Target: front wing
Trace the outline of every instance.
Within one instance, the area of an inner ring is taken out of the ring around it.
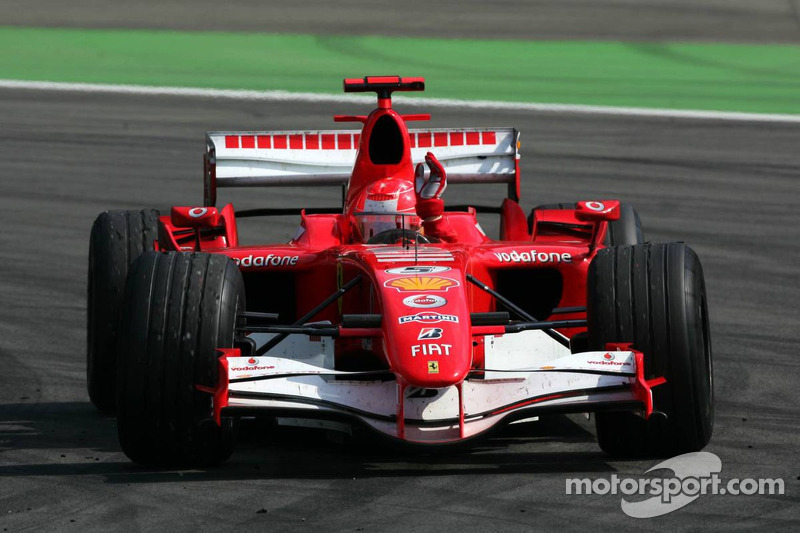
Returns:
[[[422,389],[410,386],[390,372],[349,372],[333,370],[281,357],[240,357],[238,350],[221,350],[219,383],[215,389],[197,388],[214,395],[214,408],[217,421],[223,416],[270,412],[298,418],[315,418],[346,417],[358,420],[381,433],[404,441],[432,444],[454,442],[477,436],[500,423],[535,415],[539,412],[590,412],[602,409],[636,410],[649,417],[653,411],[651,388],[664,382],[663,378],[648,381],[644,377],[643,354],[625,345],[608,345],[605,352],[584,352],[565,356],[538,368],[515,370],[503,379],[501,371],[474,371],[462,383],[439,389]]]

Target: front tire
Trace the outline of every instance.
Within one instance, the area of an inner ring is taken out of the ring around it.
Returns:
[[[119,440],[124,453],[137,464],[170,466],[219,464],[231,455],[235,442],[235,430],[231,421],[224,418],[220,427],[213,419],[212,395],[197,390],[197,385],[214,388],[218,380],[218,348],[233,348],[236,317],[245,307],[244,283],[240,271],[233,261],[222,255],[199,253],[147,252],[133,264],[128,280],[120,336],[117,401]]]
[[[119,325],[126,280],[130,264],[141,254],[154,249],[154,243],[157,239],[159,213],[152,208],[138,211],[107,211],[99,215],[94,222],[90,238],[87,295],[87,388],[91,402],[102,411],[112,413],[115,408],[116,372],[115,367]]]
[[[630,412],[597,412],[596,425],[599,445],[607,453],[614,456],[670,456],[703,449],[712,436],[714,412],[712,358],[705,285],[701,264],[695,253],[683,243],[650,243],[638,245],[610,247],[600,251],[590,266],[588,281],[588,329],[590,350],[604,350],[606,342],[632,343],[634,348],[644,353],[646,380],[663,376],[667,382],[653,388],[654,408],[667,416],[651,416],[648,421]]]

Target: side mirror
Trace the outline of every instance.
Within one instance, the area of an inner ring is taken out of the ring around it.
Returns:
[[[187,228],[211,228],[219,226],[221,217],[218,211],[215,207],[172,207],[171,212],[171,224],[176,227]]]
[[[584,201],[578,202],[575,213],[575,217],[579,220],[588,222],[611,221],[620,219],[620,202],[617,200],[603,200],[601,201]]]

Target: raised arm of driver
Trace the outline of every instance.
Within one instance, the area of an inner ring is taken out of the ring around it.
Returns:
[[[419,163],[416,168],[415,175],[416,210],[422,222],[426,234],[446,242],[453,242],[457,241],[457,235],[444,214],[444,201],[440,198],[447,186],[446,173],[443,166],[432,153],[428,152],[425,157],[425,162],[429,169],[429,173],[426,177],[425,164]]]

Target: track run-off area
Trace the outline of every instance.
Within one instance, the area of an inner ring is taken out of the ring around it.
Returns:
[[[773,113],[800,113],[800,46],[787,44],[697,43],[644,43],[581,41],[549,41],[375,36],[307,35],[119,29],[85,29],[0,27],[0,47],[7,52],[0,57],[0,75],[3,79],[64,82],[324,93],[340,93],[342,73],[350,77],[390,70],[436,80],[425,93],[431,98],[511,102]]]

